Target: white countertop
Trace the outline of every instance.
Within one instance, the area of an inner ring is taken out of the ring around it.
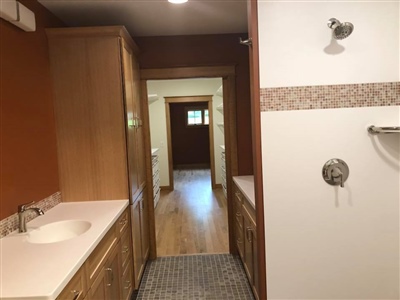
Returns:
[[[128,205],[129,200],[116,200],[112,201],[77,202],[61,203],[41,216],[27,223],[28,233],[13,233],[0,240],[0,299],[33,299],[42,300],[55,299],[82,265]],[[89,230],[83,234],[69,240],[48,244],[33,244],[26,241],[31,231],[40,226],[54,222],[71,219],[88,221],[92,224]]]
[[[255,208],[255,203],[254,184],[254,178],[253,174],[248,176],[234,176],[233,179],[239,189],[245,196],[249,201],[251,205],[252,203],[253,208]]]
[[[225,150],[225,145],[220,145],[220,147],[224,152]]]

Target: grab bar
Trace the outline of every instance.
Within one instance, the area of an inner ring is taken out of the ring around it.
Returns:
[[[393,133],[400,133],[400,127],[379,127],[372,125],[368,127],[368,132],[371,134],[379,134],[384,133],[382,134]]]

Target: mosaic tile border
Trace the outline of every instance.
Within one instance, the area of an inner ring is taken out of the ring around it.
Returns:
[[[261,111],[278,111],[301,110],[341,108],[367,107],[380,106],[396,106],[400,105],[400,82],[390,82],[388,83],[345,84],[341,85],[309,86],[295,87],[265,88],[260,89],[260,106]]]
[[[14,231],[18,228],[18,214],[16,213],[0,221],[0,238],[2,238],[7,235]],[[52,195],[46,198],[35,203],[35,207],[41,208],[44,212],[54,207],[60,203],[61,203],[61,192],[57,192]],[[26,219],[27,221],[28,222],[36,217],[36,215],[34,214],[28,214]]]

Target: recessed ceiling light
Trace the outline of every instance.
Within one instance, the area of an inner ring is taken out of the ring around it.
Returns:
[[[189,0],[168,0],[168,2],[176,4],[181,4],[186,2]]]

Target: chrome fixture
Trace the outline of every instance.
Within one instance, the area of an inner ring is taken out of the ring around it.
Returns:
[[[242,40],[241,36],[239,39],[239,43],[242,45],[251,46],[252,44],[252,38],[246,39],[247,40]]]
[[[35,203],[33,200],[32,202],[18,206],[19,228],[19,232],[22,233],[27,231],[26,226],[26,216],[27,212],[32,211],[36,213],[38,215],[44,215],[44,212],[39,208],[33,207],[29,207]]]
[[[327,24],[327,26],[333,30],[332,34],[333,38],[337,40],[341,40],[346,38],[353,32],[354,28],[353,24],[349,22],[346,22],[342,23],[338,20],[334,18],[330,18]]]
[[[367,128],[368,132],[368,133],[373,134],[379,134],[400,133],[400,127],[377,127],[373,125],[372,125]]]
[[[333,185],[339,185],[343,188],[344,187],[344,183],[348,178],[349,174],[349,170],[348,166],[344,161],[340,159],[335,158],[327,161],[324,165],[322,171],[323,178],[328,184]]]

